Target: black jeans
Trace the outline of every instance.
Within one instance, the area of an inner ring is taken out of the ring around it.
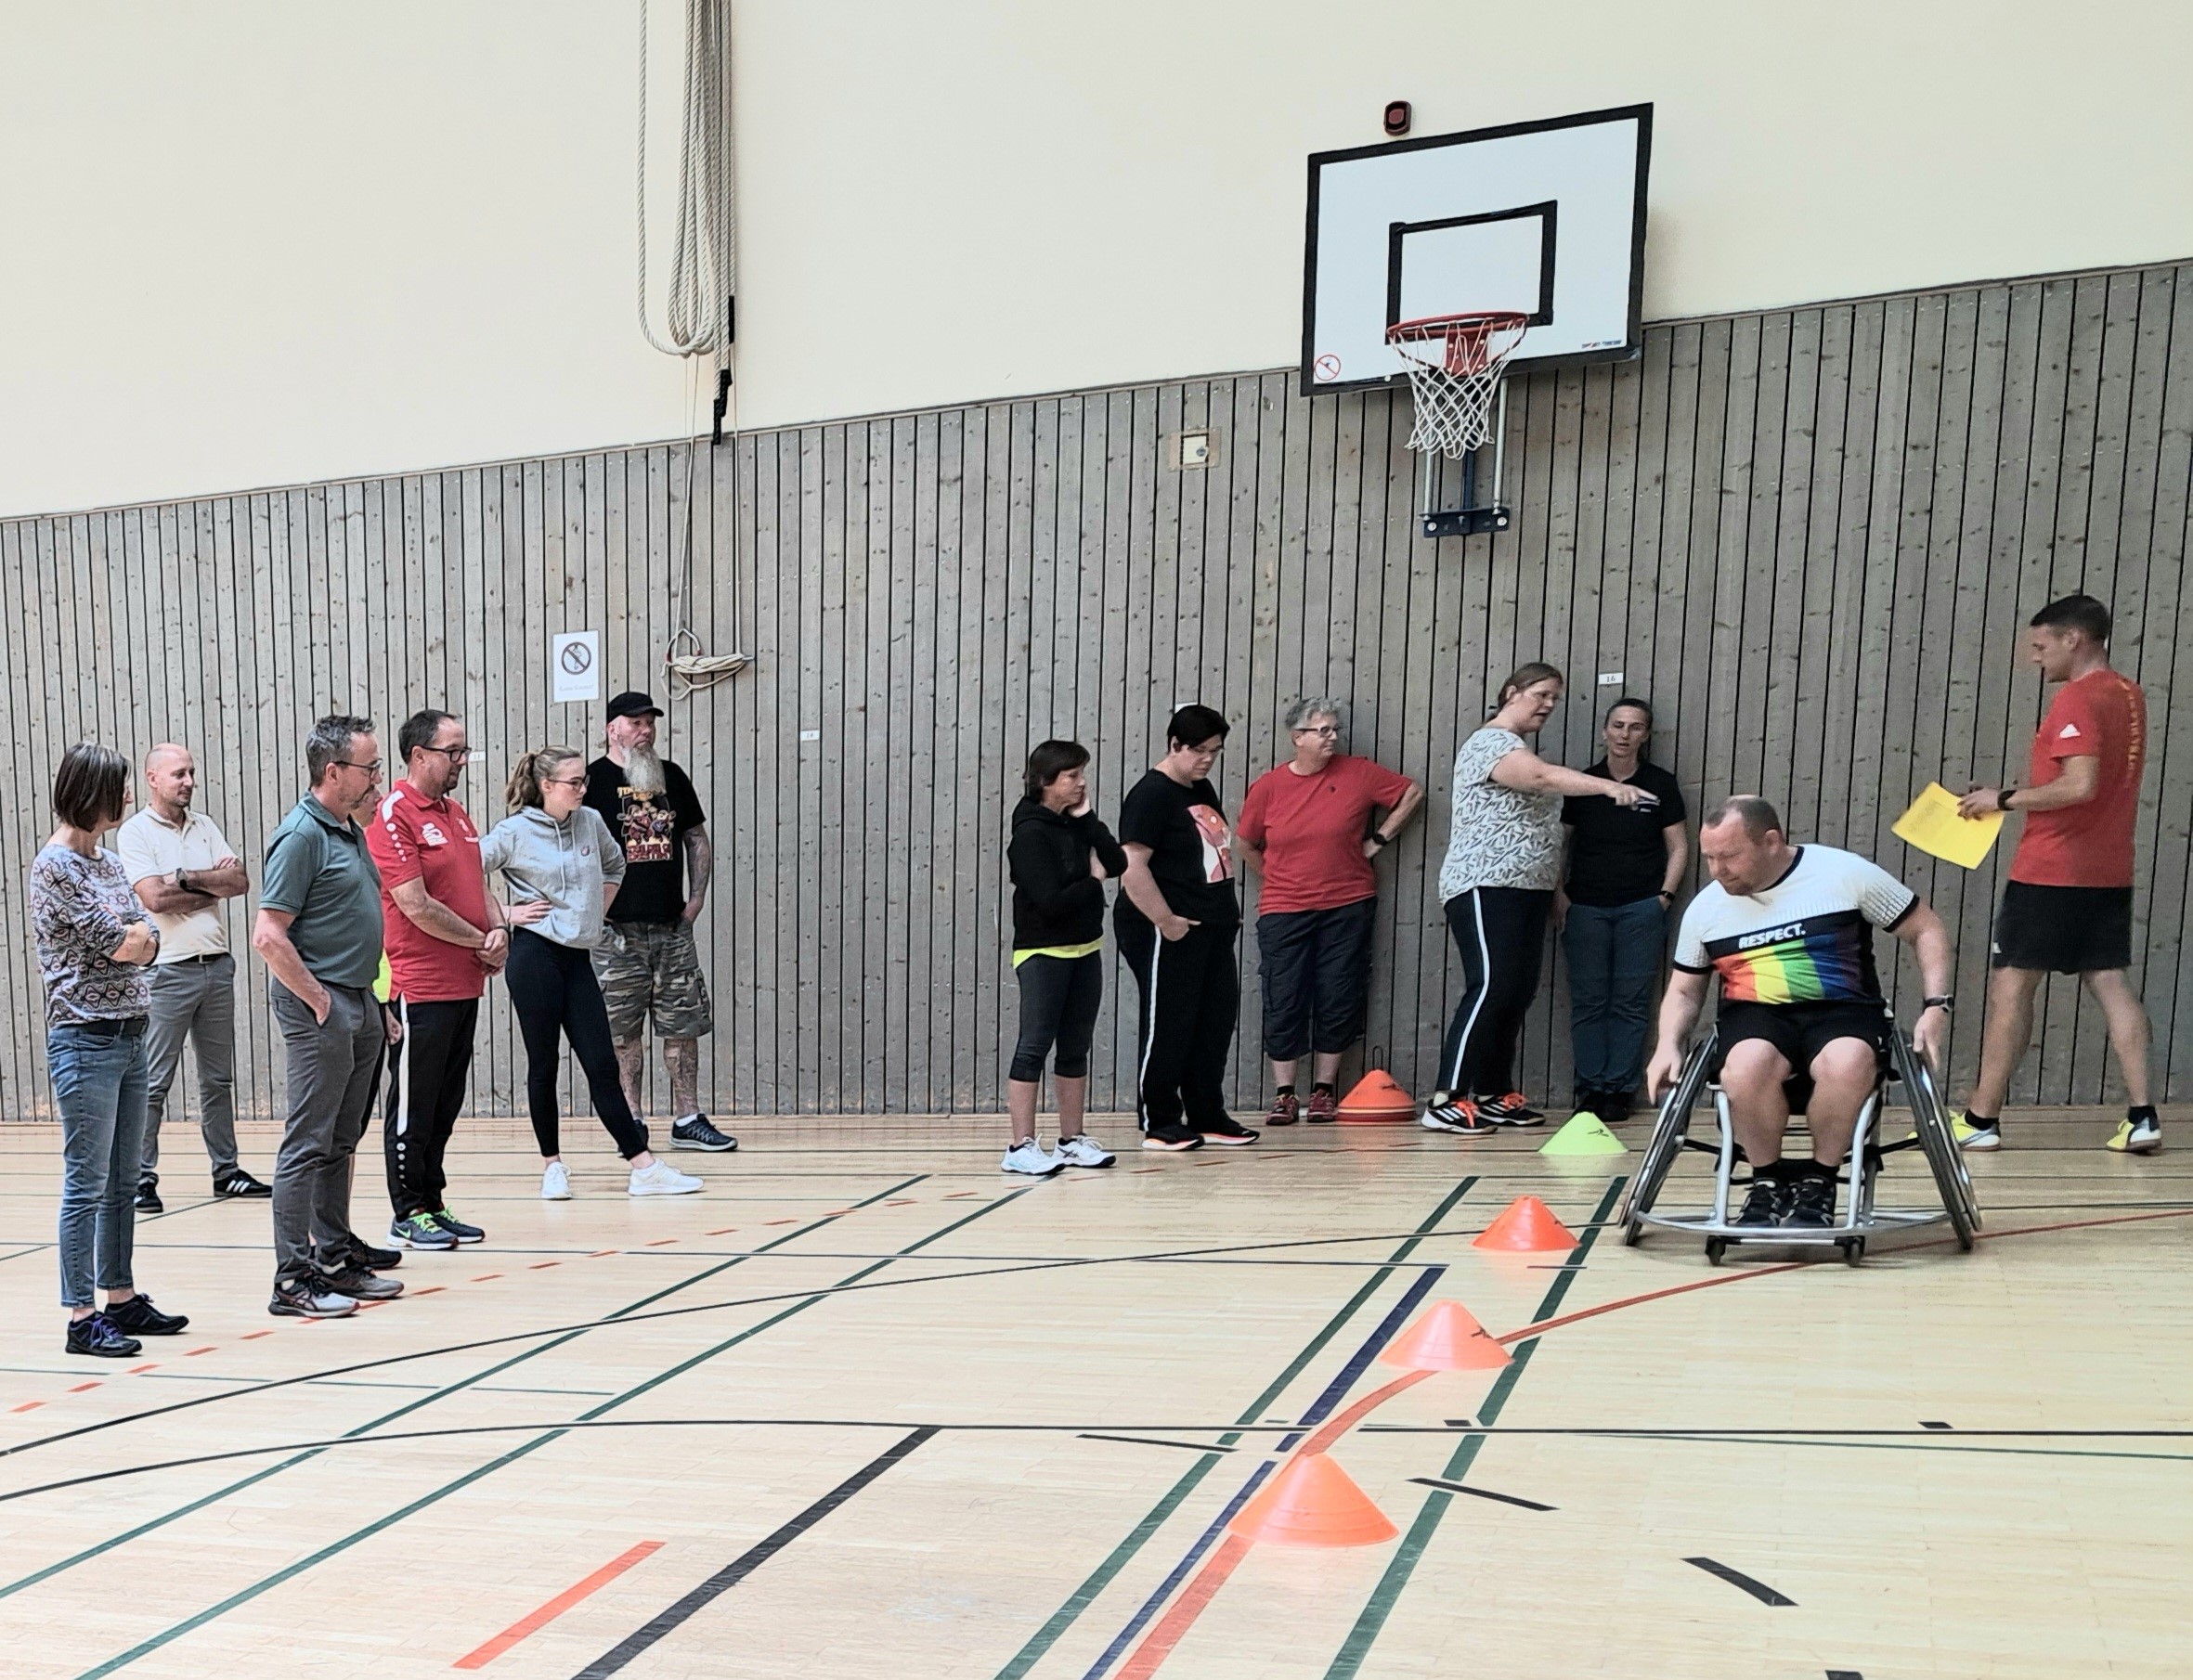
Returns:
[[[1057,1078],[1078,1079],[1088,1075],[1092,1039],[1103,994],[1102,953],[1090,952],[1075,959],[1037,954],[1025,957],[1014,969],[1019,994],[1019,1036],[1007,1076],[1014,1081],[1037,1082],[1043,1079],[1045,1057],[1057,1047],[1052,1069]]]
[[[526,928],[514,928],[505,976],[527,1053],[526,1086],[529,1113],[540,1153],[545,1157],[559,1155],[561,1035],[568,1040],[588,1082],[593,1108],[623,1157],[629,1160],[650,1148],[646,1130],[632,1115],[621,1085],[604,1001],[588,951],[562,946]]]
[[[1137,1043],[1138,1118],[1144,1132],[1179,1126],[1185,1113],[1189,1130],[1229,1118],[1224,1096],[1224,1079],[1239,1012],[1239,986],[1235,951],[1237,927],[1196,924],[1178,941],[1165,941],[1150,923],[1138,916],[1118,918],[1114,924],[1122,955],[1135,976],[1140,995]]]
[[[464,1102],[479,1006],[477,998],[451,1001],[392,1002],[404,1028],[402,1038],[388,1050],[389,1082],[384,1122],[384,1157],[391,1201],[396,1220],[444,1207],[446,1198],[445,1154]]]
[[[1269,1060],[1288,1062],[1299,1059],[1306,1051],[1337,1055],[1363,1035],[1369,981],[1369,963],[1376,899],[1366,898],[1351,904],[1325,909],[1262,914],[1255,924],[1261,958],[1265,1053]]]
[[[1485,886],[1467,890],[1446,902],[1446,913],[1463,963],[1465,985],[1444,1041],[1438,1090],[1467,1096],[1500,1096],[1517,1089],[1513,1068],[1515,1046],[1539,981],[1544,941],[1553,894],[1549,890]]]

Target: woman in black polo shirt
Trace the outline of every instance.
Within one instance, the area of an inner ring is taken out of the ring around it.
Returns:
[[[1678,779],[1646,756],[1654,721],[1650,705],[1640,698],[1623,697],[1610,708],[1602,731],[1607,753],[1587,774],[1637,785],[1658,799],[1656,805],[1622,806],[1604,796],[1565,798],[1562,816],[1566,840],[1565,884],[1555,910],[1563,924],[1570,988],[1577,1109],[1613,1124],[1629,1118],[1670,911],[1689,861],[1684,806]]]

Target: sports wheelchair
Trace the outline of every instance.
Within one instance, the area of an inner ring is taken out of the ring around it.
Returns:
[[[1731,1222],[1731,1190],[1750,1182],[1734,1176],[1743,1153],[1735,1138],[1726,1094],[1706,1077],[1718,1057],[1718,1032],[1693,1048],[1659,1112],[1620,1214],[1625,1245],[1637,1245],[1648,1225],[1702,1235],[1708,1262],[1719,1264],[1730,1245],[1746,1241],[1777,1246],[1835,1246],[1853,1266],[1862,1259],[1869,1235],[1948,1221],[1961,1248],[1968,1251],[1982,1220],[1946,1108],[1926,1063],[1890,1016],[1887,1064],[1859,1115],[1849,1154],[1842,1170],[1845,1212],[1839,1222],[1823,1228],[1738,1226]],[[1881,1208],[1875,1203],[1875,1184],[1884,1157],[1914,1146],[1923,1151],[1942,1204],[1941,1209]],[[1702,1213],[1655,1212],[1656,1200],[1678,1158],[1686,1148],[1717,1156],[1713,1204]],[[1878,1141],[1888,1083],[1900,1081],[1916,1126],[1913,1136],[1890,1144]],[[1702,1092],[1711,1088],[1719,1128],[1717,1144],[1689,1137],[1691,1113]],[[1810,1090],[1810,1080],[1801,1075],[1788,1081],[1794,1114]]]

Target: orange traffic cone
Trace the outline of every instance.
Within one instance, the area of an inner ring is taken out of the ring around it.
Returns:
[[[1383,1069],[1370,1069],[1343,1098],[1337,1112],[1340,1121],[1349,1123],[1404,1123],[1414,1116],[1416,1105],[1409,1093]]]
[[[1512,1362],[1508,1352],[1460,1303],[1445,1299],[1435,1303],[1378,1355],[1379,1362],[1418,1371],[1488,1370],[1505,1367]]]
[[[1228,1524],[1228,1531],[1245,1540],[1317,1547],[1333,1547],[1373,1544],[1394,1538],[1398,1531],[1345,1472],[1322,1452],[1302,1454],[1281,1470]]]
[[[1538,1197],[1527,1195],[1516,1198],[1472,1244],[1478,1248],[1509,1252],[1532,1252],[1565,1250],[1577,1247],[1577,1238],[1566,1229]]]

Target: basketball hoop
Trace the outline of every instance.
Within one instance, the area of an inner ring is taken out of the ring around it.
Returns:
[[[1482,446],[1488,435],[1491,412],[1506,362],[1523,341],[1530,317],[1521,311],[1481,311],[1403,321],[1387,328],[1385,341],[1402,356],[1414,396],[1414,422],[1408,447],[1461,458]]]

